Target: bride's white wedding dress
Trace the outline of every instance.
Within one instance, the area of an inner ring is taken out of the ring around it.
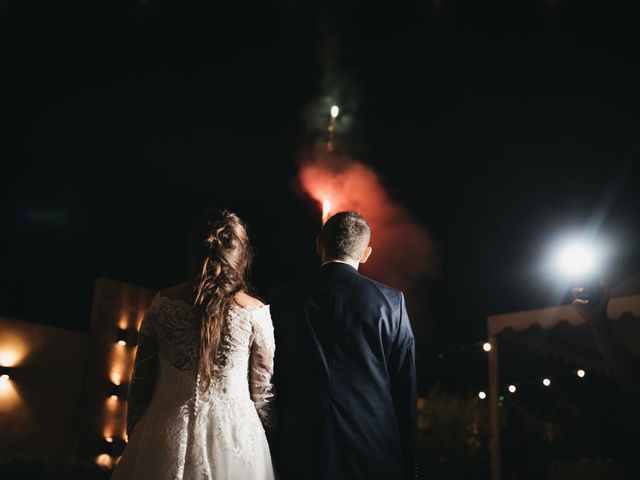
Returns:
[[[202,391],[197,370],[199,332],[197,310],[189,304],[157,295],[152,302],[142,323],[134,373],[130,390],[128,420],[129,442],[111,480],[130,479],[179,480],[272,480],[274,473],[263,423],[269,425],[272,393],[271,380],[275,347],[269,307],[231,307],[222,336],[221,346],[225,359],[220,371],[206,391]]]

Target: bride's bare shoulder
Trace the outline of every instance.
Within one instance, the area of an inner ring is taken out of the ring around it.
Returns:
[[[249,306],[254,307],[260,307],[265,306],[263,302],[256,298],[251,296],[244,292],[239,292],[234,299],[237,304],[241,307],[245,307]]]

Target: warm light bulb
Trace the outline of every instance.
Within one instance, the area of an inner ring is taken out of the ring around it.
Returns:
[[[119,340],[117,343],[117,344],[122,346],[126,346],[126,341],[124,340]]]
[[[542,382],[545,387],[549,387],[551,384],[551,383],[550,379],[546,378],[542,380],[544,381]]]
[[[5,382],[9,380],[10,378],[8,374],[3,374],[1,375],[0,376],[0,381]]]
[[[105,437],[106,442],[111,443],[113,443],[114,440],[113,437],[107,436],[109,437]]]
[[[486,399],[486,393],[484,391],[480,391],[478,394],[478,397],[482,400]]]
[[[581,369],[577,370],[577,373],[578,377],[583,378],[586,374],[585,370]]]
[[[118,398],[119,397],[115,394],[111,394],[109,398],[112,400],[117,400]]]
[[[515,385],[509,385],[508,387],[508,391],[511,393],[515,393],[517,389]]]
[[[483,345],[483,349],[486,353],[487,352],[491,351],[492,347],[490,343],[489,342],[485,342]]]
[[[330,110],[331,117],[335,119],[339,114],[340,109],[339,108],[337,105],[333,105]]]

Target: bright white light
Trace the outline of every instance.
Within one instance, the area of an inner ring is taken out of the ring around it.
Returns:
[[[126,341],[124,340],[120,340],[116,343],[121,346],[126,346]]]
[[[486,393],[484,391],[480,391],[478,394],[478,397],[482,400],[484,400],[486,397]]]
[[[330,110],[331,117],[335,119],[339,114],[340,109],[339,108],[338,106],[334,105],[333,105]]]
[[[111,394],[109,398],[112,400],[117,400],[118,398],[119,397],[115,394]]]
[[[483,345],[483,349],[486,353],[487,352],[491,351],[491,344],[489,342],[485,342]]]
[[[577,373],[578,377],[582,378],[584,377],[586,373],[585,370],[581,369],[580,369],[576,371],[578,372]]]
[[[5,382],[9,380],[9,378],[10,378],[8,374],[3,374],[1,375],[0,376],[0,380],[1,382]]]
[[[517,389],[515,385],[509,385],[508,387],[508,391],[511,393],[515,393]]]
[[[599,259],[599,255],[597,249],[592,245],[583,241],[575,240],[562,245],[556,252],[554,262],[556,266],[561,272],[574,278],[580,277],[594,273],[598,267]]]
[[[551,384],[551,383],[550,379],[546,378],[542,380],[544,381],[542,382],[545,387],[549,387]]]
[[[105,437],[106,442],[111,443],[113,443],[114,440],[113,437],[107,436],[109,437]]]

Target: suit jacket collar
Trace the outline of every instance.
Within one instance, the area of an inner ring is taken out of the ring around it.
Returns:
[[[349,264],[340,262],[331,261],[321,266],[321,270],[334,271],[351,271],[356,273],[359,271]]]

